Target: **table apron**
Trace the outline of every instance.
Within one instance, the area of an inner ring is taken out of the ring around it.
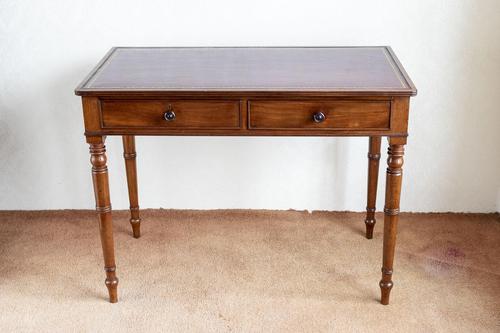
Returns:
[[[279,99],[275,98],[229,98],[211,99],[178,97],[129,99],[121,97],[112,98],[88,97],[82,97],[86,136],[122,135],[185,136],[300,136],[322,137],[349,136],[373,136],[406,137],[407,133],[409,105],[409,97],[396,96],[385,98],[364,96],[356,99],[350,98]],[[172,119],[168,119],[167,112]]]

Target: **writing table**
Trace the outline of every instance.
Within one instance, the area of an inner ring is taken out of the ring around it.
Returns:
[[[135,135],[270,136],[369,136],[366,238],[372,238],[375,221],[375,208],[381,141],[381,137],[387,137],[389,142],[386,179],[381,290],[381,304],[388,304],[391,288],[402,176],[403,155],[408,133],[409,97],[416,95],[416,89],[390,47],[342,47],[156,48],[118,47],[111,50],[74,92],[82,98],[86,141],[90,146],[93,181],[106,276],[105,283],[108,289],[110,302],[117,302],[118,279],[116,273],[112,220],[104,140],[107,135],[122,135],[129,195],[132,231],[135,238],[140,238],[140,223],[136,166]]]

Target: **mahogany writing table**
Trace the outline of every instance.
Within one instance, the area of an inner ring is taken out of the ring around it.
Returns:
[[[93,181],[106,276],[110,302],[117,302],[118,279],[116,274],[112,220],[104,140],[107,135],[122,135],[130,202],[131,222],[134,238],[140,238],[140,222],[137,189],[135,135],[285,136],[369,136],[366,238],[372,238],[375,221],[375,208],[381,137],[386,136],[389,144],[387,164],[384,220],[382,278],[380,282],[382,304],[388,304],[390,291],[393,285],[392,276],[401,187],[404,146],[407,141],[409,98],[416,94],[416,89],[390,47],[220,48],[128,48],[118,47],[111,50],[74,92],[82,97],[86,141],[90,146]]]

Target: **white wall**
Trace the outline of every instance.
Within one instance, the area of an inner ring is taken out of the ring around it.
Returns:
[[[392,45],[420,91],[412,101],[409,143],[407,147],[402,209],[412,211],[464,211],[487,212],[500,211],[500,0],[352,1],[175,1],[54,1],[0,0],[0,209],[41,209],[90,208],[94,207],[87,148],[84,140],[81,103],[72,90],[111,46],[354,45]],[[141,137],[137,139],[141,207],[176,208],[237,208],[363,210],[365,205],[367,139],[301,138],[271,138]],[[115,209],[128,207],[120,137],[108,137],[108,144],[112,202]],[[383,207],[384,163],[382,163],[378,208]]]

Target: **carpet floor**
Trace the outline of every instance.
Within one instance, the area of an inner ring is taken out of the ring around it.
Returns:
[[[108,304],[96,217],[92,211],[0,211],[0,332],[338,332],[500,332],[500,219],[498,214],[401,214],[395,263],[394,284],[389,307],[379,304],[379,286],[382,246],[383,216],[379,215],[373,240],[364,239],[364,213],[281,211],[222,210],[216,211],[160,210],[142,210],[142,238],[132,239],[126,211],[114,211],[117,274],[119,278],[119,304]]]

